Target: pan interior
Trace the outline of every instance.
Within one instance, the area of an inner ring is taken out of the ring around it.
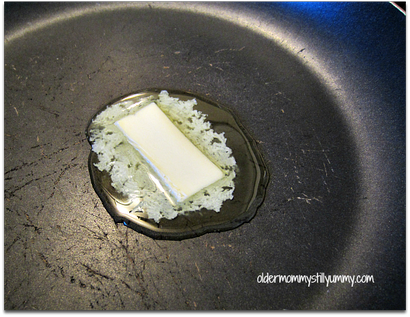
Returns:
[[[337,273],[337,264],[347,249],[360,207],[361,195],[360,169],[353,135],[341,111],[341,105],[330,90],[300,59],[289,53],[282,45],[244,27],[210,16],[175,10],[128,9],[98,11],[64,19],[14,38],[5,48],[5,134],[19,138],[5,137],[5,171],[9,171],[5,184],[7,232],[12,237],[21,227],[11,225],[13,216],[7,210],[8,205],[21,210],[34,206],[43,206],[40,213],[30,215],[31,221],[39,221],[44,228],[54,227],[56,209],[70,211],[70,217],[59,219],[61,228],[74,234],[78,224],[75,219],[84,219],[94,207],[90,191],[74,200],[63,198],[75,185],[88,183],[87,163],[88,145],[82,132],[88,120],[103,105],[118,96],[149,87],[160,87],[202,95],[229,107],[257,141],[266,161],[271,177],[264,204],[251,222],[237,229],[234,234],[224,233],[206,235],[207,239],[222,242],[228,239],[244,252],[241,261],[232,261],[233,269],[222,278],[231,279],[236,287],[255,284],[254,280],[258,274],[274,270],[278,274],[314,274],[318,272]],[[250,303],[246,294],[237,294],[241,300],[235,299],[235,308],[298,308],[324,290],[320,285],[312,286],[308,297],[303,296],[305,288],[282,285],[265,291],[258,287],[259,294]],[[80,168],[58,192],[54,180],[46,182],[50,171],[60,171],[62,163]],[[31,196],[30,202],[20,198],[26,193],[23,185],[31,180],[41,182],[42,195]],[[78,156],[84,160],[72,162],[73,158],[63,156],[56,160],[49,160],[43,155],[60,155],[66,145],[78,146]],[[189,252],[190,248],[182,249],[176,244],[168,244],[168,252]],[[214,259],[214,278],[218,277],[218,267],[222,260]],[[198,248],[198,259],[206,259],[207,250]],[[170,298],[174,296],[163,288],[163,296]],[[34,164],[36,176],[30,176],[30,169]],[[13,276],[9,266],[5,264],[8,276]],[[36,139],[44,142],[40,151]],[[15,177],[19,170],[22,174],[19,182]],[[276,298],[276,304],[271,302],[272,297]],[[29,149],[22,154],[21,148]],[[93,248],[92,244],[83,247]]]

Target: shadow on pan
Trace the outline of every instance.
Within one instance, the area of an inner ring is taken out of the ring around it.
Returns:
[[[294,309],[405,309],[405,223],[404,138],[405,126],[404,15],[390,4],[340,3],[204,4],[164,3],[45,3],[41,4],[5,3],[5,310],[49,310],[242,309],[276,310]],[[265,202],[251,221],[232,231],[211,234],[179,242],[153,240],[114,223],[92,189],[87,167],[89,148],[83,132],[89,120],[98,109],[117,97],[149,87],[163,87],[195,93],[228,107],[236,114],[258,142],[269,166],[271,178]],[[316,283],[309,286],[304,282],[258,283],[258,276],[293,275],[316,276]],[[362,283],[321,283],[319,276],[326,275],[366,276]]]

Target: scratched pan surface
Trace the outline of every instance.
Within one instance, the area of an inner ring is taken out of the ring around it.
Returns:
[[[172,310],[393,309],[405,309],[405,148],[404,144],[405,118],[405,16],[389,3],[259,3],[77,3],[5,4],[4,167],[5,171],[4,306],[6,310]],[[204,96],[233,110],[256,139],[270,169],[271,178],[265,201],[252,220],[234,230],[181,241],[154,240],[113,221],[92,188],[87,163],[90,148],[85,135],[86,125],[95,112],[114,98],[154,86],[186,91]],[[344,284],[258,283],[259,274],[314,275],[323,274],[373,275],[374,283],[350,285]]]

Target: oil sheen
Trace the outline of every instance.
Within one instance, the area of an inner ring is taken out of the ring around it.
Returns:
[[[189,197],[185,203],[179,209],[185,211],[171,218],[151,219],[144,208],[139,208],[144,197],[131,191],[125,192],[113,187],[113,180],[109,172],[97,167],[101,163],[95,151],[91,151],[89,157],[89,169],[92,183],[95,190],[102,201],[104,206],[116,222],[121,222],[135,230],[154,238],[178,240],[198,236],[208,232],[230,230],[253,218],[257,209],[263,201],[269,178],[269,173],[255,141],[231,111],[224,107],[201,97],[185,92],[168,90],[169,96],[184,101],[195,99],[196,103],[194,109],[206,115],[206,121],[210,123],[211,129],[218,134],[223,134],[227,147],[233,151],[221,166],[226,174],[221,183],[209,188],[195,196]],[[96,123],[96,119],[103,112],[120,103],[125,106],[140,107],[160,98],[161,89],[153,89],[132,94],[118,99],[109,104],[95,114],[87,128],[87,136],[91,146],[95,146],[92,132],[104,128],[104,122]],[[135,161],[145,166],[142,170],[149,174],[150,170],[137,155]],[[200,195],[209,202],[200,208],[195,203],[201,200]],[[158,187],[152,186],[152,182],[148,182],[144,188],[152,187],[152,193],[158,192]],[[129,157],[136,154],[125,147],[116,150],[132,153]],[[221,192],[225,195],[224,199],[220,199]],[[224,190],[217,191],[218,186]],[[182,123],[174,122],[176,126]],[[108,120],[107,125],[113,123]],[[133,177],[138,179],[138,174]]]

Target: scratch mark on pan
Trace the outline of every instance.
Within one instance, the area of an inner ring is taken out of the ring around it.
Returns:
[[[331,171],[334,173],[334,171],[332,167],[331,168],[331,163],[322,144],[320,140],[318,138],[318,142],[322,150],[322,152],[325,158],[329,165]]]
[[[39,252],[38,251],[38,255],[39,255],[41,259],[44,263],[47,268],[51,268],[51,265],[48,261],[45,255]]]
[[[326,152],[329,152],[329,150],[326,150],[322,144],[315,130],[316,129],[312,129],[315,136],[320,147],[320,152],[322,152],[325,158],[325,159],[329,166],[331,172],[334,173],[334,170],[331,165],[331,162]],[[328,175],[327,170],[325,164],[326,163],[322,163],[325,169],[326,178]]]
[[[323,163],[325,174],[325,176],[328,177],[326,166],[324,162]]]
[[[199,268],[196,262],[195,261],[195,265],[197,269],[200,280],[202,281],[202,279]]]
[[[86,268],[87,272],[88,272],[93,275],[97,275],[109,280],[114,280],[113,278],[108,276],[93,269],[89,266],[85,264],[81,263],[82,266]]]
[[[303,193],[301,194],[305,197],[296,197],[296,199],[303,200],[307,203],[310,204],[311,204],[311,201],[314,200],[319,202],[323,202],[321,200],[315,197],[311,198],[307,198],[309,197],[305,194]]]
[[[7,247],[6,252],[8,252],[11,248],[20,238],[19,236],[15,238],[11,244]]]
[[[329,187],[327,183],[324,179],[322,175],[323,184],[327,187],[326,188],[328,193],[330,193],[330,191]]]
[[[64,168],[61,172],[56,179],[54,183],[54,185],[57,185],[60,181],[62,177],[68,169],[69,169],[78,165],[79,164],[70,164]]]
[[[228,48],[224,49],[221,49],[214,52],[214,53],[218,53],[226,51],[241,51],[246,47],[244,46],[238,49],[232,49],[234,48],[226,49]]]

